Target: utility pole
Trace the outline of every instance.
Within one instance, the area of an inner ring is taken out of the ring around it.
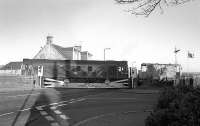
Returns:
[[[180,49],[178,49],[175,47],[174,54],[175,54],[175,69],[176,69],[176,76],[175,75],[174,86],[177,85],[178,82],[177,82],[179,78],[179,76],[177,76],[177,66],[178,66],[178,62],[177,62],[177,53],[180,51]],[[178,70],[178,72],[180,72],[180,69]],[[180,74],[180,73],[179,74]]]
[[[104,48],[104,60],[105,68],[106,74],[105,72],[106,75],[105,76],[106,78],[105,83],[109,83],[108,70],[108,66],[106,64],[106,56],[105,58],[106,54],[105,56],[106,50],[110,50],[110,48]]]
[[[175,57],[175,64],[176,68],[178,64],[177,58],[177,54],[180,50],[181,49],[177,49],[176,46],[174,51]]]

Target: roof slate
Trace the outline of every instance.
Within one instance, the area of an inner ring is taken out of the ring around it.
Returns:
[[[67,56],[68,54],[66,53],[73,50],[73,47],[69,47],[65,48],[55,44],[52,44],[52,45],[63,57],[68,58]]]

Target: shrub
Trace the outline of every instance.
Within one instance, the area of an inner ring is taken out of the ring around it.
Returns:
[[[156,106],[155,107],[154,111],[148,116],[145,122],[146,126],[200,126],[200,89],[198,88],[195,89],[189,86],[185,86],[181,85],[175,88],[173,87],[170,88],[167,88],[161,93]]]

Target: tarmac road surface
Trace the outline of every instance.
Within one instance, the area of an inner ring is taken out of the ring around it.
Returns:
[[[155,103],[158,96],[158,91],[154,90],[148,90],[126,89],[78,89],[56,88],[48,88],[44,89],[37,89],[17,91],[8,91],[0,92],[0,126],[61,126],[126,126],[144,126],[144,122],[145,118],[149,115]]]

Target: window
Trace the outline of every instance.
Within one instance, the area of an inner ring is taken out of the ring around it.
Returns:
[[[88,71],[92,71],[92,66],[88,66]]]

